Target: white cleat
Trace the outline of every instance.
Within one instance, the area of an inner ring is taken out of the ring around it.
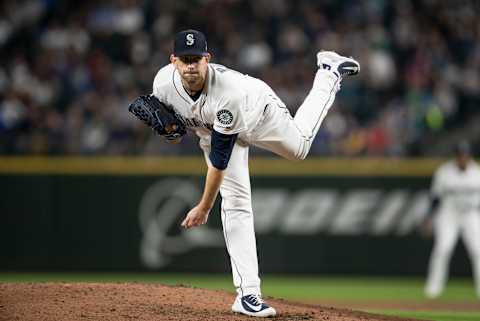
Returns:
[[[332,51],[321,51],[317,53],[317,66],[321,69],[330,70],[339,77],[357,75],[360,71],[360,65],[355,59],[351,58],[344,57]]]
[[[274,308],[268,306],[262,299],[260,295],[251,294],[251,295],[242,296],[238,295],[235,300],[232,306],[232,311],[235,313],[239,313],[255,317],[272,317],[276,315],[276,312]]]

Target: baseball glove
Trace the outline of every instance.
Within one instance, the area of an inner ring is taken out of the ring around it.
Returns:
[[[168,141],[173,141],[185,135],[186,131],[185,125],[181,118],[176,114],[174,110],[163,103],[156,97],[153,95],[142,95],[134,100],[129,106],[128,110],[147,125],[153,129],[153,131],[160,135],[165,137]]]

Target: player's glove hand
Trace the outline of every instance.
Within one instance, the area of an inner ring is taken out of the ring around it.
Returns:
[[[169,141],[176,141],[186,134],[186,128],[184,123],[174,110],[161,102],[158,98],[153,95],[142,95],[134,100],[129,106],[128,110],[147,125],[153,129],[153,131],[160,135],[165,137]]]

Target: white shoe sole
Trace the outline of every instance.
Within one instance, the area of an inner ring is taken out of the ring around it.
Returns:
[[[241,307],[238,307],[235,303],[232,307],[232,312],[246,315],[254,317],[272,317],[276,315],[276,311],[274,308],[270,307],[264,310],[257,312],[253,312],[247,311]]]
[[[326,59],[330,60],[330,63],[335,62],[333,63],[338,63],[338,61],[342,61],[342,63],[346,61],[349,61],[356,64],[358,67],[358,72],[356,73],[360,72],[360,64],[355,59],[342,56],[332,51],[319,51],[317,54],[317,65],[320,69],[320,66],[324,59]]]

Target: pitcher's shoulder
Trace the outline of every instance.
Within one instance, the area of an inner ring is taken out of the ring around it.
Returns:
[[[153,83],[154,87],[158,86],[162,86],[164,85],[172,82],[173,77],[175,70],[175,66],[174,68],[173,64],[169,64],[159,69],[159,71],[155,75]]]
[[[218,64],[210,63],[209,65],[210,71],[208,86],[211,93],[215,93],[215,95],[228,97],[232,100],[240,99],[246,96],[248,87],[246,83],[247,81],[247,76],[237,71],[224,66]]]

